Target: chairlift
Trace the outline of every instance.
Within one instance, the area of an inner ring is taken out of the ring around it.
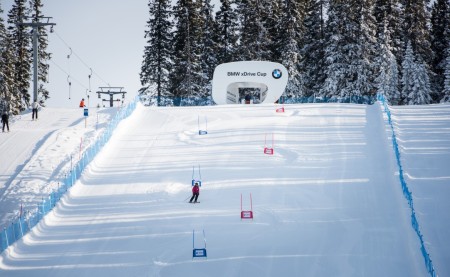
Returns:
[[[71,98],[71,86],[70,75],[67,76],[67,80],[69,87],[69,101]]]

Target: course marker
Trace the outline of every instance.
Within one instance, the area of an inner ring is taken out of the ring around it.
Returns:
[[[195,248],[195,231],[194,229],[192,234],[193,236],[193,254],[192,259],[197,258],[207,258],[206,241],[204,229],[203,232],[204,248]]]
[[[208,134],[207,127],[207,118],[205,115],[204,119],[205,117],[205,130],[200,129],[200,116],[198,116],[198,131],[199,135],[204,135]]]
[[[191,185],[194,186],[196,182],[197,183],[198,183],[201,188],[202,183],[201,178],[200,164],[199,166],[198,164],[198,178],[195,178],[195,166],[193,166],[192,177],[192,181]]]
[[[264,150],[264,154],[271,155],[275,154],[274,153],[273,144],[274,146],[274,136],[272,132],[272,147],[268,147],[267,144],[267,133],[265,136]]]
[[[242,193],[241,196],[241,220],[244,219],[251,219],[253,220],[252,202],[252,196],[250,192],[250,210],[243,210],[243,206]]]

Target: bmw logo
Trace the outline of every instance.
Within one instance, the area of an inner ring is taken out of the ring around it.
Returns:
[[[273,70],[272,74],[273,78],[277,79],[281,78],[282,74],[281,70],[277,69],[276,69],[274,70]]]

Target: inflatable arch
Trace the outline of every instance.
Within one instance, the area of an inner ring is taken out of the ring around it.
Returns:
[[[282,65],[278,63],[265,61],[241,61],[221,64],[216,67],[213,75],[212,88],[212,97],[215,103],[219,105],[226,104],[236,104],[251,103],[255,104],[268,103],[273,103],[277,101],[283,93],[287,84],[288,76],[287,69]]]

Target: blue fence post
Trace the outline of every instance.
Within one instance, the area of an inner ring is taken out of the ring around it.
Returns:
[[[19,219],[19,225],[21,233],[21,237],[23,237],[24,234],[22,226],[22,221],[20,216]]]
[[[6,227],[4,227],[5,240],[6,244],[6,247],[5,250],[8,246],[9,248],[9,243],[7,231]]]

